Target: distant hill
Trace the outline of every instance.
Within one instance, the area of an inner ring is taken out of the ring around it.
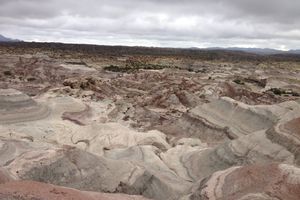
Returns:
[[[244,51],[232,50],[228,50],[219,48],[214,50],[212,49],[186,48],[169,48],[147,47],[137,47],[115,46],[96,45],[80,44],[47,43],[33,42],[0,42],[0,49],[10,48],[14,48],[14,51],[20,53],[27,52],[36,52],[36,50],[48,52],[60,54],[60,52],[64,52],[67,51],[74,55],[82,54],[91,56],[91,57],[100,55],[111,56],[119,56],[117,57],[132,55],[139,56],[137,55],[144,56],[144,55],[151,56],[159,56],[161,57],[166,56],[170,57],[194,59],[210,60],[218,60],[234,62],[247,61],[252,62],[275,61],[287,61],[300,62],[300,54],[293,53],[289,53],[286,51],[281,51],[285,53],[266,55],[255,53],[249,53]]]
[[[0,34],[0,42],[20,42],[20,40],[19,40],[8,38]]]
[[[274,49],[266,48],[229,48],[228,50],[238,51],[242,51],[250,53],[253,53],[265,55],[277,54],[281,54],[285,52],[283,51]]]
[[[294,50],[284,51],[275,49],[265,48],[245,48],[233,47],[225,48],[217,47],[213,47],[211,48],[207,48],[204,50],[219,50],[234,51],[238,51],[242,52],[251,53],[262,55],[268,55],[285,54],[300,54],[300,49]],[[194,49],[196,48],[191,48]]]
[[[296,49],[298,50],[290,50],[289,53],[296,54],[300,54],[300,49]]]

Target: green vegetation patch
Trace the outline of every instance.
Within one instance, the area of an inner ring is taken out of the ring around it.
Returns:
[[[168,68],[173,68],[180,69],[176,66],[161,65],[151,64],[142,64],[140,65],[132,65],[120,66],[112,65],[105,67],[104,66],[104,70],[114,72],[128,73],[132,73],[142,69],[145,70],[160,70]]]
[[[298,97],[300,97],[300,94],[296,92],[290,90],[286,90],[278,88],[272,88],[267,91],[269,91],[276,95],[280,96],[285,95],[293,96]]]
[[[244,85],[245,84],[242,80],[238,79],[234,79],[236,80],[233,80],[233,82],[240,85]]]

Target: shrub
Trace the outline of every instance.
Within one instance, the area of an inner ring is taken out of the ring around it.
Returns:
[[[240,85],[242,85],[246,84],[239,79],[235,79],[234,81],[233,79],[233,82]]]
[[[36,80],[37,79],[33,77],[29,77],[28,79],[27,77],[27,81],[31,82]]]
[[[10,71],[4,71],[3,74],[7,76],[12,76],[12,72]]]
[[[271,88],[270,91],[274,93],[273,94],[281,96],[282,95],[286,93],[282,90],[278,88]]]

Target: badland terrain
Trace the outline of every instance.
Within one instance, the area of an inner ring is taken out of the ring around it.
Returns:
[[[283,54],[261,55],[239,51],[159,48],[84,45],[49,43],[17,43],[0,43],[0,199],[20,200],[35,199],[140,200],[144,199],[167,200],[300,200],[300,56],[293,54]]]

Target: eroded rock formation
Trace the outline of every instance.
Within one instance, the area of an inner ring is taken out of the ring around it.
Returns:
[[[4,50],[0,57],[0,109],[0,199],[117,199],[194,200],[198,199],[239,200],[255,199],[260,200],[275,199],[298,200],[300,196],[300,115],[299,86],[300,68],[294,60],[277,61],[233,62],[229,59],[213,60],[176,54],[167,56],[139,55],[128,56],[105,53],[99,55],[79,53],[75,50],[60,52],[42,48],[37,54],[37,49],[12,47]]]

